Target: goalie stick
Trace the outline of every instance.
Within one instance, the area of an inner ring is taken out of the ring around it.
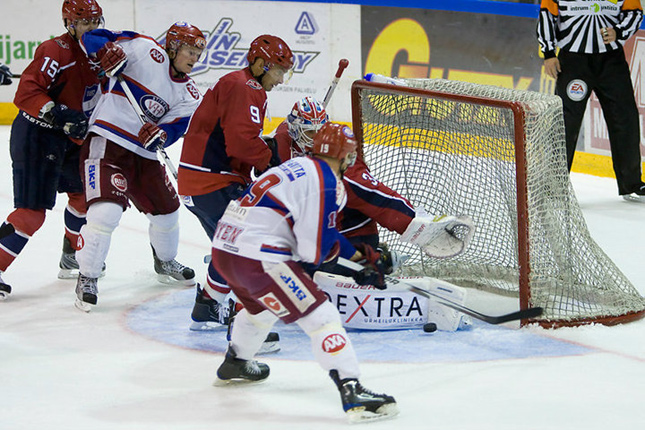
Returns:
[[[127,98],[140,120],[142,124],[144,124],[149,121],[147,117],[144,113],[139,105],[130,89],[123,78],[122,75],[118,75],[117,78]],[[162,158],[166,166],[176,180],[177,180],[178,176],[177,170],[170,159],[162,145],[157,145],[157,152]]]
[[[349,65],[349,61],[343,58],[339,62],[337,71],[331,83],[323,100],[322,105],[326,108],[332,96],[345,68]]]
[[[497,316],[485,314],[450,300],[449,299],[431,291],[397,278],[389,276],[384,276],[388,289],[405,289],[422,296],[434,300],[443,305],[493,325],[505,323],[510,321],[533,318],[541,315],[544,310],[540,307],[535,307]],[[343,258],[338,258],[338,264],[346,268],[356,271],[360,271],[364,269],[362,265]],[[440,284],[444,284],[449,287],[454,287],[451,283],[434,278],[426,277],[436,283]]]

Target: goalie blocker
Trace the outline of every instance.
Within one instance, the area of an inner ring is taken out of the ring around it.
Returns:
[[[439,304],[436,300],[432,300],[409,291],[380,290],[370,285],[359,285],[351,278],[319,271],[314,274],[314,280],[330,301],[338,309],[344,327],[349,329],[372,330],[394,330],[423,328],[425,324],[431,322],[436,324],[438,330],[450,332],[467,329],[472,325],[471,317],[448,307]],[[456,303],[464,304],[467,296],[467,290],[455,286],[452,290],[435,288],[422,277],[416,278],[405,278],[407,282],[417,284],[438,294]]]

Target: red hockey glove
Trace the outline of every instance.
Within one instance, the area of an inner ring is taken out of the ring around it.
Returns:
[[[103,69],[108,77],[112,77],[116,76],[124,70],[127,62],[127,57],[122,47],[112,42],[108,42],[97,52],[97,56]]]
[[[145,123],[141,128],[138,134],[138,140],[147,150],[152,144],[153,148],[159,146],[163,146],[167,138],[167,133],[155,124],[151,123]]]
[[[363,258],[358,263],[364,266],[364,269],[354,274],[353,279],[360,285],[371,285],[378,289],[386,289],[386,285],[384,277],[387,269],[385,263],[384,263],[382,254],[376,251],[370,246],[366,244],[362,244],[356,247],[363,255]]]

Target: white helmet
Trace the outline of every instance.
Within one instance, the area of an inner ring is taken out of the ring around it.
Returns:
[[[312,131],[317,132],[325,123],[329,121],[329,117],[326,112],[322,104],[312,97],[308,96],[295,103],[290,114],[287,116],[288,130],[289,135],[296,143],[303,153],[309,152],[312,146],[314,133],[306,133]]]

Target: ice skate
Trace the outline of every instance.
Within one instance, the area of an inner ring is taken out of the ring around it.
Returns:
[[[399,412],[395,399],[391,396],[383,394],[377,394],[363,387],[357,379],[349,378],[341,380],[336,370],[330,370],[330,376],[337,386],[340,392],[343,408],[347,415],[350,423],[354,423],[386,419],[396,416]]]
[[[263,363],[259,363],[254,360],[248,360],[238,359],[233,349],[229,345],[224,361],[217,370],[217,377],[213,384],[217,386],[233,383],[243,383],[260,382],[268,378],[270,371],[269,366]]]
[[[230,306],[225,306],[221,303],[207,296],[202,288],[197,283],[197,293],[194,306],[191,315],[192,322],[190,328],[193,331],[207,331],[225,328],[229,321],[229,312]]]
[[[629,202],[645,204],[645,185],[643,185],[637,190],[631,193],[622,195],[622,196],[624,200]]]
[[[64,235],[63,248],[59,265],[58,279],[76,279],[79,274],[79,265],[76,259],[76,250],[71,245],[67,237]],[[104,262],[100,276],[98,277],[103,277],[105,274],[106,266]]]
[[[1,276],[2,272],[0,272],[0,301],[5,300],[7,299],[10,294],[12,290],[11,286],[7,284],[3,281]]]
[[[97,305],[98,295],[97,278],[92,278],[79,274],[76,289],[76,293],[77,297],[74,305],[80,310],[86,312],[91,312],[91,305]]]
[[[159,282],[169,284],[177,284],[189,286],[193,286],[196,284],[194,279],[195,275],[194,270],[181,264],[174,259],[169,261],[162,261],[158,258],[153,247],[154,267],[155,271],[158,275]]]

